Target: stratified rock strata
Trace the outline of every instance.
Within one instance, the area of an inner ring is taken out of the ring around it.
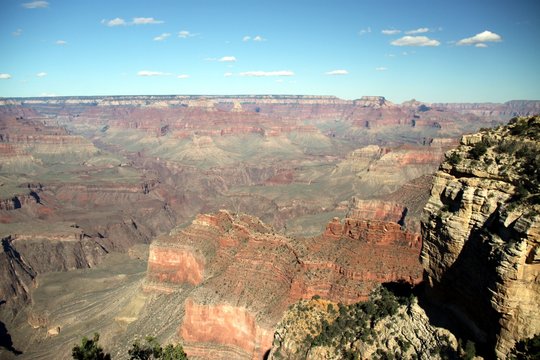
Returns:
[[[508,126],[463,137],[459,148],[448,153],[447,158],[435,175],[430,198],[425,208],[422,226],[423,244],[421,259],[431,294],[444,304],[468,326],[474,338],[488,348],[495,349],[495,353],[486,355],[504,358],[516,341],[540,333],[540,314],[538,310],[540,302],[540,207],[539,203],[540,165],[540,117],[514,119]]]
[[[367,298],[371,290],[381,282],[403,280],[413,284],[421,279],[421,272],[417,260],[420,246],[419,235],[402,230],[399,224],[389,221],[364,220],[356,218],[334,219],[324,234],[318,237],[295,240],[275,233],[273,229],[256,218],[246,215],[233,215],[225,210],[214,214],[199,215],[186,229],[175,229],[168,235],[159,237],[151,244],[145,289],[149,292],[172,294],[179,291],[186,296],[183,319],[179,319],[178,332],[189,355],[202,358],[217,358],[260,359],[270,347],[274,328],[288,306],[296,301],[318,295],[331,300],[352,303]]]

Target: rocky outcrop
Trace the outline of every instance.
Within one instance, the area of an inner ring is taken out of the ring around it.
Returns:
[[[391,222],[397,223],[401,225],[404,225],[408,209],[403,205],[395,202],[376,200],[364,200],[353,197],[350,203],[347,217],[369,220],[373,220]]]
[[[24,304],[29,300],[30,292],[36,273],[31,267],[27,265],[17,250],[11,244],[12,240],[9,236],[1,239],[2,245],[0,256],[0,274],[2,274],[0,282],[0,301],[5,302],[9,302],[8,307],[20,306]]]
[[[273,229],[256,218],[246,215],[234,215],[224,210],[214,214],[199,215],[186,229],[176,229],[156,239],[151,246],[145,288],[147,292],[171,294],[181,293],[186,297],[183,319],[179,319],[178,331],[184,342],[184,347],[189,355],[203,358],[214,357],[220,358],[259,359],[269,348],[274,327],[287,307],[300,299],[308,299],[315,295],[336,301],[351,303],[367,298],[370,292],[377,284],[387,281],[405,281],[415,284],[422,276],[417,260],[420,244],[418,235],[404,231],[397,223],[349,218],[344,220],[333,219],[324,235],[305,239],[292,239],[275,233]]]
[[[308,301],[302,301],[292,306],[284,315],[276,330],[269,359],[329,359],[336,360],[349,358],[362,359],[382,358],[419,359],[444,359],[458,354],[458,344],[454,336],[447,330],[431,325],[427,315],[414,298],[410,303],[400,305],[391,294],[385,294],[383,302],[376,292],[367,303],[346,306],[319,299],[312,299]]]
[[[380,108],[383,107],[388,106],[392,106],[393,104],[385,99],[385,97],[381,96],[363,96],[358,100],[354,100],[354,105],[362,107]]]
[[[540,117],[514,119],[508,126],[462,137],[461,146],[447,154],[446,160],[435,175],[431,195],[425,209],[422,225],[423,243],[421,258],[430,295],[446,306],[468,328],[470,335],[486,348],[488,357],[504,358],[516,341],[540,333],[540,315],[537,308],[540,303],[540,220],[539,189]]]

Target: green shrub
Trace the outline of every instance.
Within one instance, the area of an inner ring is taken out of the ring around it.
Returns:
[[[95,332],[92,339],[88,339],[87,337],[83,337],[81,341],[81,345],[73,346],[72,353],[72,357],[77,360],[111,360],[110,354],[104,353],[102,348],[98,345],[99,337],[99,333]]]
[[[180,344],[174,346],[169,344],[163,348],[154,337],[149,336],[145,339],[146,343],[142,344],[138,341],[134,342],[128,353],[130,360],[148,360],[152,359],[175,360],[188,360],[187,356]],[[84,336],[81,342],[81,346],[75,346],[72,350],[72,355],[75,360],[110,360],[111,358],[109,354],[105,354],[102,349],[98,344],[99,338],[99,334],[95,332],[93,339],[90,340]]]
[[[473,159],[478,160],[487,152],[488,146],[484,141],[479,141],[481,142],[475,143],[473,147],[469,152],[469,153]]]
[[[447,160],[450,164],[455,166],[456,165],[460,163],[462,159],[461,160],[461,156],[456,152],[452,152],[448,157]]]
[[[463,359],[468,360],[473,360],[476,355],[476,350],[475,343],[469,340],[466,343],[464,350],[464,354]]]
[[[519,143],[513,140],[504,140],[495,147],[495,151],[498,153],[513,154],[519,147]]]

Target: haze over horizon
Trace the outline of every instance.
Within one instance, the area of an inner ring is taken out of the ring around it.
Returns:
[[[2,3],[0,15],[0,97],[199,94],[203,95],[274,94],[334,95],[346,99],[355,99],[365,95],[380,95],[399,103],[413,98],[427,102],[502,102],[519,99],[540,100],[540,48],[537,43],[540,32],[540,3],[534,0],[504,1],[358,1],[176,1],[98,1],[86,2],[53,0],[47,1],[17,0]]]

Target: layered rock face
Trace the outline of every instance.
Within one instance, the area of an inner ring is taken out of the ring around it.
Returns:
[[[495,352],[486,355],[504,358],[516,341],[540,333],[540,315],[538,308],[540,301],[540,207],[539,203],[540,163],[540,118],[516,118],[507,126],[463,137],[460,146],[447,154],[447,158],[435,175],[431,195],[425,208],[422,225],[423,243],[421,258],[430,294],[448,307],[469,329],[476,341]]]
[[[262,359],[270,347],[273,333],[272,331],[259,325],[255,314],[245,308],[226,304],[220,305],[208,305],[195,303],[191,298],[185,302],[185,314],[179,334],[185,342],[189,344],[190,357],[199,357],[217,359],[226,359],[243,358]],[[214,350],[209,344],[219,347]]]
[[[29,294],[35,283],[34,279],[39,274],[54,271],[67,271],[95,266],[111,251],[126,252],[134,244],[145,243],[163,229],[169,230],[174,222],[164,208],[165,201],[174,201],[174,196],[163,196],[157,188],[159,184],[154,177],[147,177],[119,158],[101,151],[89,140],[79,135],[74,135],[47,117],[41,116],[34,111],[23,107],[0,108],[0,237],[2,241],[0,275],[0,299],[8,320],[30,302]]]
[[[329,96],[268,96],[124,96],[102,97],[67,97],[59,98],[1,99],[0,104],[11,113],[22,113],[21,107],[36,109],[47,115],[60,115],[67,120],[79,123],[109,125],[123,128],[138,129],[160,136],[172,132],[178,137],[187,137],[195,131],[205,135],[217,136],[266,131],[288,132],[302,129],[302,122],[306,120],[328,120],[343,119],[357,127],[367,129],[373,129],[395,126],[442,129],[446,133],[459,129],[464,130],[479,126],[489,126],[491,121],[500,122],[508,119],[512,116],[529,114],[539,108],[538,102],[515,101],[502,104],[429,104],[413,101],[399,105],[393,104],[380,96],[365,96],[360,99],[351,101]]]
[[[17,304],[21,304],[25,303],[29,300],[30,292],[36,273],[31,267],[27,265],[16,250],[12,246],[10,237],[2,238],[2,251],[0,254],[0,274],[2,274],[2,279],[0,282],[0,298],[4,301]]]
[[[81,136],[71,135],[63,128],[55,126],[48,126],[39,121],[27,119],[21,116],[15,117],[6,115],[0,111],[0,169],[13,171],[18,166],[24,166],[29,161],[24,157],[34,156],[38,155],[44,157],[49,157],[53,156],[58,157],[66,156],[82,158],[94,154],[98,151],[92,143]],[[38,160],[34,160],[38,164],[42,163]]]
[[[351,303],[367,298],[371,290],[380,282],[404,280],[413,284],[421,279],[421,272],[417,260],[420,246],[419,235],[402,230],[397,223],[389,221],[363,220],[358,218],[334,219],[324,234],[318,237],[295,240],[275,233],[273,229],[252,216],[231,214],[225,210],[215,214],[199,215],[188,228],[174,230],[168,235],[160,237],[151,245],[145,289],[151,293],[182,294],[186,297],[183,319],[179,319],[178,330],[188,354],[196,358],[217,358],[260,359],[270,349],[274,327],[289,304],[317,295],[336,301]]]
[[[353,151],[342,161],[338,163],[332,174],[337,179],[348,174],[352,173],[356,176],[355,182],[359,183],[356,195],[360,197],[369,197],[385,195],[398,190],[405,183],[425,175],[432,174],[437,168],[444,156],[445,152],[452,147],[447,145],[441,146],[430,145],[387,147],[382,147],[375,145],[370,145]]]

